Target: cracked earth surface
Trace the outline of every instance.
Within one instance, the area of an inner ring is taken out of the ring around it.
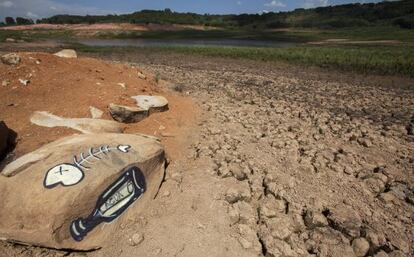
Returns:
[[[166,178],[154,203],[148,210],[134,219],[123,222],[124,234],[118,236],[120,241],[98,251],[89,253],[67,253],[48,251],[43,255],[41,249],[19,247],[20,251],[39,256],[80,255],[93,256],[193,256],[374,256],[414,256],[414,96],[414,84],[409,79],[398,85],[379,78],[377,83],[359,75],[355,78],[304,76],[299,72],[284,72],[284,69],[254,67],[258,63],[238,64],[218,59],[203,62],[154,60],[148,57],[131,64],[158,75],[169,88],[194,99],[204,111],[196,131],[189,134],[186,156],[180,160],[173,160],[167,170]],[[133,236],[137,232],[142,233],[143,240],[136,245]]]

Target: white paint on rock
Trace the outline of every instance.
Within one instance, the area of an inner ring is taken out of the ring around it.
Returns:
[[[117,122],[107,120],[86,118],[63,118],[52,114],[48,112],[43,112],[35,111],[30,120],[34,124],[39,126],[48,127],[66,127],[74,129],[79,131],[85,134],[102,133],[122,133],[123,129]]]

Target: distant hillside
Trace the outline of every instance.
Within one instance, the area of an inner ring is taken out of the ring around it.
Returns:
[[[95,23],[106,23],[110,22],[119,23],[123,22],[132,23],[184,24],[214,26],[226,28],[263,29],[269,29],[295,27],[339,28],[345,27],[366,26],[391,25],[399,26],[403,28],[414,29],[414,0],[404,0],[402,1],[393,1],[377,3],[359,4],[351,4],[316,8],[312,9],[299,9],[289,12],[254,14],[226,15],[217,15],[189,13],[180,13],[174,12],[169,9],[162,11],[144,10],[130,14],[118,15],[92,16],[58,15],[48,18],[43,19],[36,21],[39,23],[62,24]]]

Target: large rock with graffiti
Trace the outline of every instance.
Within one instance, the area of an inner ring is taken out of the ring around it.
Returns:
[[[7,240],[49,247],[82,250],[98,249],[118,227],[116,223],[116,219],[121,219],[129,212],[139,213],[155,196],[157,192],[164,175],[164,167],[165,159],[163,147],[155,138],[139,135],[117,134],[100,134],[72,136],[53,142],[33,152],[23,156],[6,166],[0,177],[0,196],[3,205],[0,214],[0,237]]]

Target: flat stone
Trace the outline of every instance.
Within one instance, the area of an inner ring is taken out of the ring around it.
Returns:
[[[104,112],[101,110],[95,107],[91,106],[88,108],[90,109],[91,117],[94,119],[99,119],[103,116]]]
[[[66,127],[74,129],[86,134],[93,133],[122,133],[123,129],[118,123],[113,121],[100,119],[82,118],[65,118],[57,116],[47,112],[42,112],[36,111],[31,117],[30,121],[34,124],[45,127]]]
[[[132,98],[137,101],[137,106],[141,109],[148,110],[149,114],[153,113],[154,112],[163,112],[168,110],[168,102],[166,98],[162,96],[153,96],[143,95],[139,95],[137,96],[133,96]]]
[[[88,250],[100,248],[106,242],[116,240],[110,237],[122,228],[119,224],[147,209],[157,192],[165,172],[165,153],[160,143],[153,138],[142,135],[116,134],[83,134],[67,137],[46,145],[33,152],[21,157],[7,166],[5,170],[9,171],[10,177],[0,176],[0,195],[2,199],[2,210],[0,214],[0,238],[5,240],[46,247],[61,249]],[[23,163],[21,159],[30,161]]]
[[[109,109],[110,113],[114,120],[124,123],[131,123],[138,122],[148,117],[148,110],[143,109],[138,107],[131,107],[113,104],[109,104]]]
[[[77,54],[75,50],[71,49],[64,49],[54,54],[56,56],[63,58],[77,58]]]
[[[16,65],[20,64],[21,60],[21,57],[15,53],[9,53],[4,55],[0,58],[2,62],[3,63],[7,65]]]

